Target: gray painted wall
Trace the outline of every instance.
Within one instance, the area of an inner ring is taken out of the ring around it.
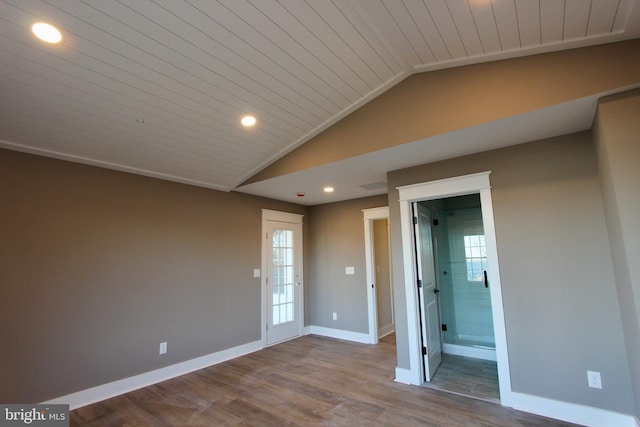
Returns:
[[[636,415],[640,416],[640,217],[640,169],[637,164],[640,159],[640,91],[636,90],[631,92],[603,100],[599,105],[594,127],[594,134],[598,149],[598,156],[607,226],[611,248],[614,271],[627,348],[627,355],[630,362],[631,379],[635,393]]]
[[[387,202],[386,195],[310,207],[309,259],[313,260],[310,267],[307,291],[310,295],[310,325],[368,334],[368,315],[365,262],[363,209],[385,206]],[[354,266],[355,275],[345,275],[346,266]],[[337,312],[337,320],[332,320],[332,312]]]
[[[253,270],[261,265],[261,208],[308,214],[304,207],[236,193],[226,193],[4,150],[0,150],[0,287],[2,294],[0,301],[0,403],[18,403],[43,401],[260,339],[261,311],[260,280],[253,277]],[[158,350],[160,341],[168,341],[168,353],[160,357]]]
[[[399,315],[406,310],[398,195],[395,187],[491,170],[491,182],[512,385],[513,391],[630,414],[635,413],[627,359],[598,177],[596,157],[590,133],[584,132],[458,158],[388,173],[393,267],[395,295],[398,367],[409,368],[406,316]],[[603,390],[587,388],[586,370],[600,371],[602,375]]]

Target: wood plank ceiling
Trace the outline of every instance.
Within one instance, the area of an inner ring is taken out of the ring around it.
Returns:
[[[0,0],[0,147],[81,162],[223,190],[231,190],[247,178],[412,73],[484,61],[628,39],[629,16],[636,0],[137,0]],[[64,38],[61,45],[45,45],[30,34],[30,25],[39,19],[59,26]],[[238,120],[245,114],[255,114],[259,123],[249,131],[241,127]]]

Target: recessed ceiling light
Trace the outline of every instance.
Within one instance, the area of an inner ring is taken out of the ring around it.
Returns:
[[[254,116],[248,115],[246,116],[244,116],[241,120],[241,124],[246,127],[251,127],[255,125],[256,123],[256,119]]]
[[[327,187],[324,187],[323,191],[326,193],[330,193],[334,192],[334,188],[330,186],[325,186]]]
[[[59,43],[62,39],[62,35],[60,31],[55,27],[47,23],[42,22],[38,22],[33,24],[31,28],[34,35],[43,41],[54,44],[55,43]]]

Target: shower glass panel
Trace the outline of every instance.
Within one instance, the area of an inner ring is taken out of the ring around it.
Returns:
[[[438,274],[440,289],[440,300],[443,343],[487,349],[495,349],[495,342],[492,318],[489,285],[486,281],[487,260],[481,211],[478,200],[478,207],[448,207],[446,203],[442,206],[434,208],[434,215],[438,220],[438,226],[434,227],[438,265]]]

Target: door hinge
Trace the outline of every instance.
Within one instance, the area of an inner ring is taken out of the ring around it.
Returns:
[[[422,288],[422,282],[419,278],[417,281],[417,284],[418,288]]]
[[[418,224],[418,219],[417,217],[413,217],[413,224],[416,225]]]
[[[422,349],[422,353],[423,357],[425,355],[427,355],[427,347],[423,346]]]

